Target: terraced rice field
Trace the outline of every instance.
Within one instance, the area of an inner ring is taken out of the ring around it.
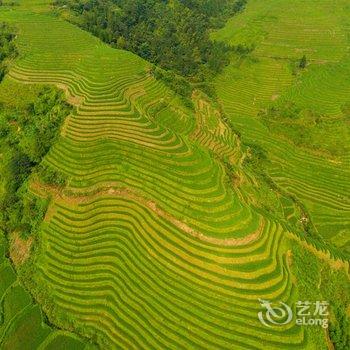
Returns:
[[[322,156],[293,145],[287,137],[282,138],[273,134],[259,118],[259,112],[276,103],[290,102],[301,108],[307,108],[331,120],[341,117],[344,106],[349,102],[350,81],[349,76],[349,4],[345,1],[295,1],[291,7],[290,2],[285,0],[277,1],[273,0],[261,2],[253,0],[249,2],[245,11],[228,22],[226,26],[213,35],[214,39],[234,44],[254,45],[254,49],[247,59],[240,61],[234,60],[216,80],[217,91],[225,111],[234,125],[241,133],[246,142],[260,145],[266,150],[271,163],[268,169],[268,173],[279,187],[302,202],[309,213],[317,232],[334,243],[348,232],[350,212],[349,183],[350,170],[348,145],[342,147],[341,154],[334,158]],[[294,75],[290,65],[305,54],[308,60],[308,67],[304,72]],[[332,134],[336,134],[340,131],[331,127],[327,134],[329,139],[322,140],[326,144],[331,142]],[[350,243],[342,241],[341,248],[348,251]],[[348,123],[344,121],[342,125],[343,130],[348,130]]]
[[[263,3],[257,0],[251,0],[244,11],[227,22],[225,27],[214,34],[213,38],[217,40],[224,40],[233,45],[242,44],[256,44],[256,52],[259,57],[279,58],[281,59],[300,58],[303,53],[311,59],[319,63],[332,62],[339,62],[348,52],[348,40],[349,20],[347,14],[350,6],[346,0],[340,0],[336,2],[329,0],[311,0],[306,3],[301,0],[294,1],[292,7],[290,2],[286,0],[268,0]]]
[[[35,304],[31,296],[21,285],[12,266],[9,261],[5,256],[5,240],[3,235],[0,235],[0,299],[1,303],[0,316],[0,343],[2,349],[55,349],[55,343],[66,344],[69,348],[80,349],[84,349],[85,345],[78,338],[74,337],[67,332],[54,331],[43,322],[43,316],[38,305]]]
[[[308,339],[308,330],[293,324],[268,328],[262,325],[257,318],[261,299],[291,303],[298,297],[291,274],[288,254],[290,234],[278,222],[249,206],[230,185],[221,156],[238,167],[241,159],[240,141],[217,116],[215,109],[200,95],[195,96],[196,112],[190,112],[168,88],[150,76],[148,63],[128,52],[111,49],[87,33],[70,24],[45,13],[46,1],[22,1],[20,7],[0,8],[0,20],[9,22],[18,28],[17,43],[21,56],[10,69],[9,78],[24,84],[54,84],[66,91],[68,100],[76,106],[74,113],[67,118],[62,129],[61,137],[44,160],[46,164],[65,173],[69,178],[68,186],[61,192],[33,181],[31,190],[39,196],[51,196],[51,201],[39,235],[40,244],[36,252],[34,281],[41,294],[42,307],[51,322],[63,329],[71,330],[105,349],[121,348],[126,349],[315,349]],[[269,137],[260,124],[251,118],[248,131],[242,128],[247,137],[263,140],[273,151],[274,166],[271,171],[275,181],[292,192],[300,191],[300,196],[320,207],[334,207],[334,212],[320,211],[319,225],[328,225],[333,214],[340,228],[347,223],[339,214],[348,214],[341,195],[347,173],[338,172],[335,182],[329,181],[331,167],[313,157],[307,157]],[[272,73],[276,68],[285,78],[281,80],[271,78],[268,92],[260,80],[255,86],[262,86],[256,103],[261,103],[291,82],[288,70],[279,62],[265,60],[257,70],[263,72],[267,66]],[[236,85],[222,101],[237,125],[246,123],[232,99],[230,111],[228,100],[235,95]],[[62,341],[48,337],[40,341],[43,346],[51,339],[51,349]],[[304,166],[293,174],[293,164],[301,162]],[[315,178],[311,167],[319,166],[320,175]],[[246,108],[250,115],[255,115],[257,108]],[[252,95],[247,92],[245,101],[252,101]]]

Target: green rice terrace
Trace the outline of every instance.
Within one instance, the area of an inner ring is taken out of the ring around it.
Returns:
[[[153,26],[140,26],[133,39],[126,37],[126,28],[118,40],[109,40],[114,17],[133,14],[133,2],[127,9],[120,0],[93,1],[5,0],[0,2],[0,350],[60,349],[229,349],[236,350],[275,349],[350,350],[350,4],[348,0],[146,1],[133,1],[160,10],[166,3],[168,14],[179,10],[205,18],[207,4],[213,14],[202,45],[189,53],[196,63],[188,73],[181,64],[174,69],[153,53],[153,46],[127,45]],[[310,312],[300,325],[300,302],[310,302]],[[102,13],[108,8],[102,24],[91,25],[95,12]],[[187,41],[181,37],[181,58],[187,58]],[[153,34],[159,36],[159,50],[166,44],[156,27]],[[326,309],[314,309],[321,301],[327,304]],[[322,317],[329,327],[316,323]]]

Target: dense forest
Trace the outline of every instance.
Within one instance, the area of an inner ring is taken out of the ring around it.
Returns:
[[[73,14],[69,19],[113,46],[131,51],[164,69],[170,69],[180,75],[202,80],[210,74],[219,72],[224,65],[228,63],[228,56],[231,48],[223,43],[210,40],[210,30],[222,26],[227,18],[242,10],[247,0],[230,1],[226,0],[203,0],[199,1],[185,0],[56,0],[55,4],[58,11],[68,8]]]

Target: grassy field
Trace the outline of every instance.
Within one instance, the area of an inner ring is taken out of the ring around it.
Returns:
[[[0,343],[10,349],[16,349],[18,338],[14,333],[21,332],[21,339],[29,348],[70,349],[91,347],[65,332],[73,332],[103,349],[327,349],[323,329],[309,329],[291,324],[266,328],[257,318],[261,299],[291,304],[305,295],[301,280],[296,280],[295,263],[291,257],[291,248],[295,246],[316,250],[289,231],[284,222],[258,206],[264,194],[257,184],[261,179],[244,165],[249,153],[242,141],[258,144],[267,150],[270,161],[268,171],[274,182],[288,194],[270,193],[286,205],[279,209],[296,218],[297,205],[287,197],[292,193],[305,205],[317,230],[327,239],[335,239],[349,224],[349,203],[343,196],[348,192],[346,153],[331,161],[307,152],[272,134],[257,116],[260,110],[278,98],[294,99],[303,106],[297,90],[289,90],[300,80],[299,88],[317,79],[313,67],[325,70],[328,62],[319,67],[317,61],[298,77],[292,74],[289,61],[300,57],[293,46],[284,52],[278,17],[265,18],[259,11],[266,11],[265,7],[252,0],[248,6],[246,17],[240,15],[214,36],[235,44],[246,38],[257,45],[256,50],[244,61],[233,58],[233,62],[215,82],[218,94],[231,124],[224,120],[219,107],[199,91],[193,94],[194,111],[187,108],[173,92],[150,74],[150,64],[129,52],[110,48],[91,35],[49,13],[48,1],[20,1],[18,6],[0,7],[0,20],[8,22],[18,29],[17,45],[20,55],[0,86],[0,99],[11,101],[7,91],[30,90],[41,84],[53,84],[65,91],[68,101],[75,106],[73,113],[65,120],[60,137],[44,160],[44,164],[65,174],[69,182],[64,189],[46,185],[33,176],[30,189],[38,196],[50,198],[50,203],[32,255],[23,268],[33,296],[44,312],[49,322],[62,330],[54,332],[40,320],[41,312],[27,292],[18,284],[12,265],[4,258],[0,275],[11,288],[11,310],[3,310],[4,317],[11,318],[17,307],[21,315]],[[343,35],[335,40],[325,31],[324,48],[311,22],[302,29],[311,31],[309,41],[304,44],[302,35],[290,38],[291,45],[296,42],[302,49],[315,42],[314,61],[329,53],[330,65],[335,65],[347,55]],[[335,101],[329,108],[329,118],[340,117]],[[283,61],[266,55],[271,46],[274,50],[271,56],[284,54]],[[320,19],[331,3],[322,0]],[[287,2],[269,0],[272,9]],[[336,50],[328,51],[328,40],[336,45]],[[339,269],[349,266],[338,260]],[[266,36],[267,26],[275,35]],[[288,25],[295,28],[292,15]],[[32,335],[28,341],[24,336],[27,331]],[[344,234],[342,246],[348,245]],[[343,17],[341,10],[333,16]],[[233,132],[231,123],[241,134]],[[229,27],[242,28],[236,32]]]

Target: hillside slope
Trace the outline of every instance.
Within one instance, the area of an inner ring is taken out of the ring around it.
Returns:
[[[216,80],[215,85],[225,111],[237,130],[241,132],[245,142],[259,145],[267,152],[270,163],[266,165],[269,174],[280,190],[294,197],[303,204],[311,222],[311,231],[327,240],[345,252],[349,253],[349,243],[350,194],[349,179],[350,175],[349,148],[350,135],[348,106],[350,89],[349,22],[349,6],[347,1],[295,1],[292,7],[289,0],[282,1],[270,0],[263,3],[252,0],[247,6],[245,12],[230,20],[224,28],[213,34],[214,40],[222,40],[233,45],[240,45],[254,48],[246,57],[233,57],[231,63]],[[302,56],[306,57],[306,68],[299,68],[299,62]]]
[[[232,169],[243,182],[254,184],[254,176],[245,170],[243,159],[247,156],[239,138],[221,118],[215,107],[199,92],[193,96],[195,111],[189,110],[173,92],[150,75],[150,64],[129,52],[112,49],[91,35],[52,15],[45,1],[21,1],[19,6],[0,8],[0,20],[12,23],[18,30],[17,44],[20,55],[9,71],[8,79],[24,84],[53,84],[65,91],[69,102],[75,106],[75,110],[65,121],[59,139],[44,160],[44,164],[66,175],[69,182],[64,189],[46,185],[35,177],[31,178],[31,189],[37,196],[50,198],[48,210],[38,233],[38,243],[29,261],[22,267],[29,275],[31,291],[52,324],[86,337],[103,349],[201,349],[325,349],[327,344],[323,329],[308,329],[290,323],[269,328],[259,322],[260,299],[284,302],[291,305],[302,297],[302,282],[295,279],[291,250],[301,241],[273,216],[256,208],[231,178]],[[322,193],[327,193],[336,210],[344,205],[334,194],[332,185],[327,181]],[[284,160],[289,148],[281,149],[280,166],[289,165]],[[252,124],[251,132],[256,131],[256,140],[262,132]],[[337,261],[339,270],[348,268],[348,264]],[[291,158],[298,162],[297,154],[291,150]],[[346,188],[347,184],[340,178],[339,183]],[[316,180],[322,183],[322,175]]]

